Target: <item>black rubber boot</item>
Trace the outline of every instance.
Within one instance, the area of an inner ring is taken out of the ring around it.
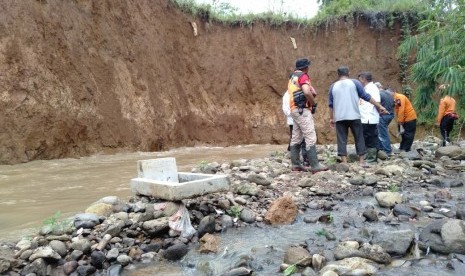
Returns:
[[[311,146],[307,152],[309,157],[311,169],[312,174],[313,173],[315,173],[328,170],[329,169],[325,166],[324,166],[319,163],[317,154],[316,147],[314,144],[313,146]]]
[[[307,171],[301,166],[300,153],[301,145],[299,144],[295,145],[290,146],[290,153],[291,157],[292,171]]]
[[[377,163],[377,158],[378,150],[375,148],[369,148],[367,149],[366,160],[365,158],[366,163],[372,163],[370,164]]]
[[[303,162],[302,164],[304,168],[308,169],[308,168],[310,165],[310,160],[308,152],[306,149],[306,145],[305,141],[301,143],[301,149]]]

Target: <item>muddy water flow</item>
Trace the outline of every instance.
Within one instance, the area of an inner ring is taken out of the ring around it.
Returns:
[[[198,245],[192,243],[188,254],[179,262],[158,262],[130,265],[123,270],[123,276],[161,275],[178,276],[199,276],[222,275],[240,264],[245,264],[253,270],[256,275],[284,275],[279,270],[285,251],[291,246],[300,245],[310,250],[315,249],[319,254],[321,249],[332,252],[340,241],[349,240],[371,240],[364,233],[375,231],[384,232],[406,229],[412,229],[418,234],[420,230],[434,220],[422,215],[413,221],[389,224],[382,222],[365,222],[360,215],[369,205],[379,207],[373,196],[348,199],[337,203],[333,211],[309,210],[297,217],[296,222],[291,225],[273,226],[262,224],[237,229],[231,228],[224,231],[220,234],[220,244],[218,254],[201,254],[198,250]],[[464,275],[459,272],[447,269],[448,262],[447,257],[431,253],[421,252],[419,258],[413,254],[413,243],[407,254],[400,259],[393,256],[399,266],[382,265],[376,275],[388,276],[409,275],[427,276],[448,275]],[[420,183],[413,183],[409,188],[399,191],[413,202],[418,202],[425,199],[425,192]],[[332,223],[304,223],[303,216],[317,217],[330,214],[333,219]],[[465,186],[451,189],[452,197],[456,198],[465,193]],[[328,240],[322,233],[326,231],[335,235],[336,241]],[[343,228],[344,221],[352,221],[353,227]],[[386,216],[390,210],[379,208]],[[454,205],[457,203],[453,200],[447,203]]]
[[[390,225],[380,222],[365,223],[359,215],[367,205],[377,205],[374,197],[364,197],[345,201],[337,204],[338,210],[331,211],[311,210],[302,215],[298,216],[297,221],[291,225],[276,226],[264,225],[260,227],[248,227],[236,229],[228,229],[220,234],[220,241],[219,252],[215,254],[202,254],[198,252],[198,245],[192,245],[187,255],[179,262],[161,262],[145,264],[139,264],[127,267],[123,272],[123,276],[162,275],[179,276],[197,276],[222,275],[234,268],[240,263],[246,264],[256,273],[253,275],[283,275],[279,270],[285,251],[292,245],[301,245],[310,249],[323,248],[329,251],[334,250],[340,240],[353,240],[357,237],[363,237],[363,233],[366,229],[382,231],[389,231],[412,228],[414,225],[418,229],[430,221],[420,218],[416,222]],[[458,275],[452,273],[446,268],[447,262],[433,254],[416,258],[410,253],[401,259],[407,264],[402,267],[393,267],[389,266],[381,268],[377,275],[393,276],[402,275]],[[330,213],[334,220],[330,223],[306,223],[302,220],[304,216],[318,217]],[[343,228],[342,224],[348,218],[352,218],[356,227]],[[331,232],[337,238],[333,241],[327,240],[322,231]]]
[[[182,148],[164,152],[115,154],[116,155],[99,155],[77,159],[67,159],[39,161],[15,165],[0,165],[0,240],[16,239],[29,234],[40,227],[45,219],[50,218],[59,210],[64,218],[84,211],[90,204],[105,196],[115,195],[123,199],[129,198],[132,194],[129,184],[131,178],[136,177],[136,160],[169,157],[175,157],[179,171],[189,171],[203,161],[212,162],[231,161],[237,159],[247,159],[267,157],[271,152],[284,150],[286,146],[282,145],[248,145],[246,146],[224,147],[206,147]]]

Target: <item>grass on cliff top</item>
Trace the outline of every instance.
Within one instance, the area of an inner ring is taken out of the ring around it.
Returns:
[[[324,8],[321,8],[316,17],[310,19],[304,18],[300,18],[290,15],[268,12],[257,14],[239,14],[230,6],[215,8],[208,4],[200,4],[193,0],[170,0],[174,5],[184,12],[208,21],[212,21],[231,26],[248,26],[257,23],[264,23],[273,26],[281,26],[291,24],[307,26],[316,26],[338,21],[340,19],[353,14],[365,15],[369,18],[373,18],[380,14],[383,17],[389,16],[389,19],[395,20],[396,15],[402,13],[420,13],[429,9],[424,0],[359,0],[355,1],[347,0],[343,0],[335,1]],[[385,17],[381,19],[387,21]]]

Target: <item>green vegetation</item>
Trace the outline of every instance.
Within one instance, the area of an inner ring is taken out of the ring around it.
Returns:
[[[435,1],[435,3],[426,14],[425,19],[420,21],[417,28],[418,33],[407,36],[399,48],[398,52],[399,56],[409,56],[414,59],[410,72],[409,79],[415,86],[413,102],[417,110],[419,122],[423,122],[432,123],[437,113],[437,107],[440,96],[446,95],[457,96],[456,100],[460,100],[456,106],[458,112],[462,118],[465,114],[465,99],[464,95],[465,69],[465,55],[463,55],[463,50],[465,46],[465,1],[463,0],[451,0],[447,1]],[[439,92],[437,88],[442,83],[448,84],[447,88]]]
[[[173,4],[185,12],[201,18],[205,20],[219,22],[227,25],[240,26],[247,26],[258,22],[262,22],[274,26],[279,26],[289,24],[295,24],[301,26],[313,26],[338,21],[342,19],[345,21],[355,14],[366,15],[369,19],[370,23],[382,28],[387,27],[392,27],[395,20],[399,17],[405,16],[405,12],[409,13],[413,11],[422,11],[427,8],[426,0],[320,0],[321,8],[316,17],[311,19],[299,18],[285,12],[276,13],[268,12],[257,14],[239,14],[236,8],[227,3],[218,1],[212,1],[212,4],[199,4],[194,0],[171,0]]]
[[[330,151],[324,151],[324,164],[328,165],[332,165],[336,163],[337,161],[337,157],[333,155],[332,155]]]
[[[57,211],[54,215],[49,218],[48,218],[43,221],[43,225],[45,226],[48,225],[53,227],[57,225],[58,225],[59,219],[61,215],[61,211]]]
[[[284,14],[280,14],[269,12],[258,14],[249,14],[243,15],[238,13],[236,8],[227,3],[216,1],[212,1],[213,5],[205,4],[199,4],[192,0],[171,0],[174,4],[184,12],[197,16],[205,20],[219,22],[227,25],[240,26],[247,26],[257,22],[262,22],[274,26],[278,26],[290,22],[300,24],[305,24],[309,20],[293,17],[292,15],[288,16]]]
[[[322,228],[318,230],[314,233],[318,236],[326,236],[328,233],[326,229]]]
[[[72,222],[70,219],[66,219],[60,220],[61,215],[61,211],[57,211],[54,215],[49,218],[48,218],[43,221],[43,226],[47,227],[48,228],[52,231],[59,230],[65,230],[72,226]]]
[[[399,187],[395,184],[389,184],[387,188],[389,190],[387,191],[393,192],[397,192],[399,191]]]
[[[463,109],[461,109],[459,108],[463,108],[462,102],[460,107],[458,107],[459,112],[462,116],[455,122],[455,126],[451,133],[450,132],[450,137],[458,139],[457,140],[458,143],[461,138],[461,132],[465,130],[464,125],[465,127],[465,117],[464,113],[465,113]]]
[[[271,153],[271,157],[280,158],[284,158],[285,156],[285,152],[281,151],[274,151]]]
[[[295,264],[293,264],[291,265],[284,270],[283,275],[285,276],[289,276],[294,274],[297,270],[297,265]]]
[[[205,172],[205,170],[208,164],[208,161],[203,160],[199,163],[198,167],[201,172]]]
[[[238,206],[232,206],[228,211],[227,209],[227,213],[232,216],[236,218],[239,218],[240,215],[242,210],[242,207]]]
[[[423,11],[428,7],[424,0],[318,0],[321,4],[321,9],[317,16],[318,20],[323,19],[324,22],[329,18],[337,18],[354,13],[371,13],[375,12],[393,13],[417,11]]]
[[[283,275],[286,276],[293,275],[296,271],[297,273],[297,265],[301,263],[303,261],[307,259],[307,257],[306,257],[302,259],[298,261],[299,262],[293,264],[288,267],[283,271]]]
[[[328,221],[329,223],[333,223],[334,221],[334,217],[333,213],[330,213],[329,216],[329,220]]]

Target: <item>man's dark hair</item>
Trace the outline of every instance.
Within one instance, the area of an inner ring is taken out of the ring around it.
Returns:
[[[357,76],[359,77],[363,77],[366,81],[371,82],[372,80],[372,74],[369,72],[362,72]]]
[[[349,68],[346,66],[342,66],[338,68],[337,71],[339,77],[346,76],[348,77],[349,75]]]

